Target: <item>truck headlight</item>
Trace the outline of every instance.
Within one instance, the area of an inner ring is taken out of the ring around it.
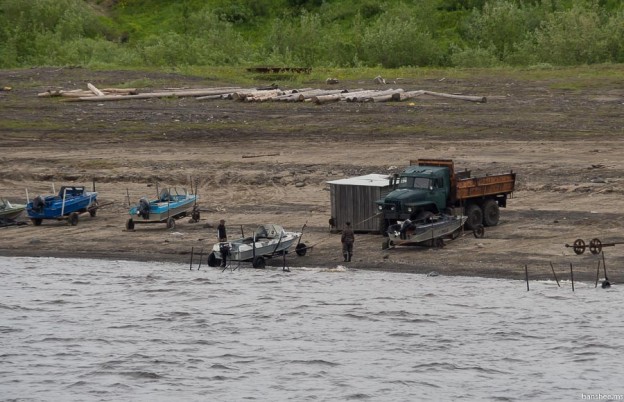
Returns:
[[[391,205],[391,209],[390,207],[391,211],[395,211],[396,207],[393,205],[392,207]]]
[[[378,205],[377,207],[379,211],[382,211],[383,209],[383,205]]]
[[[413,212],[413,208],[412,207],[408,207],[407,210],[407,212],[411,212],[409,213]]]

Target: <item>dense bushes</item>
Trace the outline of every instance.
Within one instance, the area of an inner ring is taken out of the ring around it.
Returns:
[[[410,1],[302,0],[183,0],[163,3],[156,0],[103,0],[87,2],[83,0],[0,0],[0,68],[39,65],[114,65],[119,66],[286,65],[342,67],[379,66],[390,68],[405,66],[448,66],[479,67],[540,64],[565,65],[624,62],[624,5],[618,0],[550,0],[546,1],[492,0],[457,1],[453,0]]]

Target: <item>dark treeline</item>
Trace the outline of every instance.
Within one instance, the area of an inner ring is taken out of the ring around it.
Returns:
[[[231,66],[266,65],[330,67],[381,67],[432,66],[478,67],[546,65],[570,65],[624,62],[624,2],[616,0],[391,0],[384,2],[373,0],[195,0],[164,1],[159,0],[0,0],[0,68],[46,65],[115,66]]]

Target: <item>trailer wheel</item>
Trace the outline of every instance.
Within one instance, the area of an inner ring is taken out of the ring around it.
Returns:
[[[478,225],[477,227],[473,229],[473,234],[475,238],[483,238],[485,233],[485,230],[483,225]]]
[[[483,208],[483,222],[484,226],[495,226],[498,224],[500,215],[500,210],[497,202],[493,199],[489,199],[484,202]]]
[[[175,223],[175,219],[172,217],[171,217],[167,220],[166,225],[167,229],[174,229],[176,225]]]
[[[299,256],[305,256],[307,252],[307,246],[304,244],[306,243],[298,243],[296,247],[296,254]]]
[[[221,261],[220,259],[216,258],[216,255],[212,251],[208,256],[207,262],[210,267],[216,267],[220,265]]]
[[[135,225],[133,219],[131,219],[131,218],[127,220],[125,226],[126,230],[130,231],[134,230]]]
[[[69,218],[68,219],[71,226],[75,226],[78,224],[79,216],[77,212],[72,212],[69,216]]]
[[[95,217],[97,213],[98,203],[97,201],[94,201],[87,209],[91,217]]]
[[[34,226],[40,226],[42,223],[42,219],[40,218],[32,218],[31,220]]]
[[[256,256],[253,260],[252,264],[253,268],[264,269],[265,267],[265,261],[264,257],[260,256]]]
[[[479,206],[475,204],[471,204],[466,207],[465,215],[466,213],[467,218],[465,226],[468,230],[475,230],[478,226],[482,225],[483,219],[483,212]]]

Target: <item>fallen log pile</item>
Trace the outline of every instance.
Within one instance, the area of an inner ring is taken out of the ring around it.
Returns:
[[[208,100],[227,99],[242,102],[264,102],[269,101],[292,102],[311,102],[319,105],[332,102],[399,102],[425,95],[483,103],[487,101],[486,97],[467,95],[443,93],[424,90],[418,90],[406,91],[400,88],[396,89],[373,90],[359,89],[348,90],[332,89],[332,90],[308,88],[285,90],[277,88],[257,88],[223,87],[187,89],[171,89],[155,92],[140,93],[136,88],[129,89],[113,88],[98,89],[89,82],[87,90],[50,90],[38,94],[39,97],[64,97],[66,101],[94,101],[98,102],[137,99],[143,99],[167,97],[192,97],[200,101]]]

